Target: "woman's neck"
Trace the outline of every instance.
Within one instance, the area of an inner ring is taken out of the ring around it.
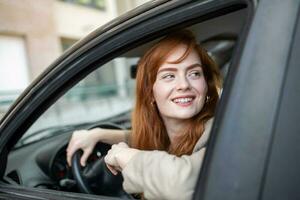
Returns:
[[[177,137],[182,134],[182,132],[184,129],[186,125],[186,121],[185,120],[171,119],[163,119],[166,130],[171,143],[172,145],[175,142]]]

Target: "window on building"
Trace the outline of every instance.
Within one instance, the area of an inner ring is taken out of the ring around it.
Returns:
[[[13,36],[0,35],[0,114],[2,109],[5,110],[14,100],[19,94],[29,83],[28,70],[28,66],[27,62],[25,42],[23,37]]]
[[[104,10],[105,8],[105,0],[62,0],[60,1],[71,3],[77,4],[89,7],[100,9]]]

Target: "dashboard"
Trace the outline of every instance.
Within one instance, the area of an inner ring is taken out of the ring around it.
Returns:
[[[11,151],[8,157],[8,163],[6,168],[5,179],[8,182],[21,185],[28,187],[42,188],[73,192],[79,192],[79,190],[73,176],[71,167],[67,164],[66,157],[66,149],[69,141],[74,130],[68,132],[47,138],[15,149]],[[87,162],[87,167],[94,161],[99,160],[110,149],[110,145],[102,143],[98,143],[94,149]],[[103,128],[108,128],[111,126],[105,124]]]

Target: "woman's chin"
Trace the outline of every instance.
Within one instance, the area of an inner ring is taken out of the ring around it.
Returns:
[[[196,112],[182,112],[178,113],[173,113],[173,114],[172,118],[180,120],[185,120],[189,119],[193,117],[198,113]]]

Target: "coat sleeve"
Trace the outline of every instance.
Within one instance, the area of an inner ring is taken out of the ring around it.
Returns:
[[[202,163],[205,151],[204,147],[198,151],[188,156],[185,155],[180,157],[174,156],[162,151],[142,151],[140,152],[132,158],[122,172],[124,178],[123,187],[126,192],[131,193],[143,193],[146,199],[191,199],[194,191],[194,189]]]

